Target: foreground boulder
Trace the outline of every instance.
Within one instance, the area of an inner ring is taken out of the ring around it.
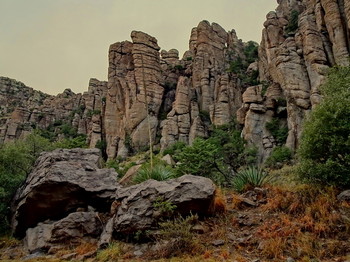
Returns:
[[[113,219],[113,229],[116,234],[123,234],[134,233],[141,230],[151,229],[152,227],[156,227],[160,218],[169,215],[169,213],[179,214],[184,216],[193,213],[193,214],[206,215],[212,213],[215,194],[215,185],[210,179],[202,177],[189,175],[186,175],[179,178],[166,181],[161,181],[149,180],[137,185],[126,188],[119,189],[112,209],[115,213]]]
[[[25,233],[28,228],[35,227],[39,223],[48,220],[59,220],[66,217],[71,213],[77,211],[78,208],[82,210],[91,209],[95,209],[100,212],[108,212],[115,197],[115,192],[118,186],[117,181],[117,173],[112,169],[100,169],[100,153],[98,149],[58,149],[51,152],[43,153],[38,159],[33,170],[28,176],[23,186],[17,191],[12,209],[14,214],[12,221],[12,229],[15,236],[24,237]]]
[[[73,245],[77,245],[82,242],[96,242],[102,231],[102,224],[97,212],[75,212],[68,215],[67,217],[55,222],[51,221],[40,223],[34,228],[28,228],[24,243],[30,253],[39,249],[42,251],[47,251],[51,248],[66,244]]]

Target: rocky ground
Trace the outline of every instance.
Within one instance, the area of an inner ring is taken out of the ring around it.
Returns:
[[[1,261],[18,261],[22,260],[33,261],[245,261],[350,261],[350,242],[348,241],[350,233],[350,201],[346,196],[340,197],[334,188],[321,189],[305,185],[279,186],[251,189],[239,195],[229,190],[225,190],[216,196],[216,205],[223,207],[215,215],[203,218],[199,218],[193,215],[186,219],[175,219],[174,223],[166,222],[160,222],[160,230],[140,233],[135,235],[131,238],[113,242],[104,249],[97,250],[97,243],[90,243],[82,241],[79,245],[69,247],[54,249],[47,254],[36,251],[29,255],[20,241],[5,238],[0,241],[0,254]]]

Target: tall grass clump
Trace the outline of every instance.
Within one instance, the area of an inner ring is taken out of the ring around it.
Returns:
[[[252,166],[238,172],[233,178],[231,182],[232,187],[238,192],[241,192],[250,187],[260,187],[267,183],[269,179],[269,176],[267,172],[266,172],[262,169]]]
[[[162,181],[171,179],[176,177],[176,175],[172,168],[164,165],[159,164],[153,167],[145,166],[140,169],[134,179],[133,182],[137,184],[143,182],[147,180],[152,179],[159,181]]]

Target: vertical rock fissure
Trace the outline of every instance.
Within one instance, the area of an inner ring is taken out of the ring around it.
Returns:
[[[146,84],[145,79],[144,65],[143,54],[141,54],[142,72],[142,79],[144,91],[145,100],[145,104],[147,117],[148,126],[149,144],[150,156],[150,160],[151,170],[153,170],[153,150],[151,129],[150,118],[149,114],[150,115],[147,95],[147,88]]]

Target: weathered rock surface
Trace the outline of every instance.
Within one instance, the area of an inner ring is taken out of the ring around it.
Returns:
[[[58,149],[51,152],[42,154],[37,161],[33,170],[28,176],[25,183],[17,192],[14,201],[14,214],[12,224],[12,228],[15,235],[20,236],[24,236],[26,230],[31,227],[35,227],[39,222],[43,222],[48,219],[53,220],[61,219],[80,208],[86,209],[90,206],[99,211],[105,212],[109,210],[110,206],[114,199],[116,189],[118,188],[117,180],[117,173],[112,169],[100,169],[100,154],[98,149]]]
[[[51,247],[70,244],[72,246],[85,242],[96,242],[102,231],[102,225],[98,213],[94,212],[75,212],[70,214],[66,217],[56,222],[52,221],[44,222],[39,223],[36,227],[28,229],[24,240],[24,244],[30,253],[37,250],[48,251]]]
[[[289,132],[286,145],[293,150],[298,147],[302,127],[302,123],[309,111],[320,102],[319,86],[324,82],[328,67],[336,65],[349,65],[349,53],[350,49],[349,40],[349,17],[350,13],[348,1],[318,0],[309,1],[303,0],[280,0],[276,11],[270,12],[264,25],[261,44],[259,48],[259,69],[260,79],[267,85],[263,93],[261,88],[255,95],[262,96],[262,101],[259,97],[254,98],[248,88],[243,95],[244,104],[238,113],[238,121],[244,124],[243,136],[251,143],[258,147],[262,162],[267,157],[276,143],[270,132],[265,127],[266,123],[277,117],[283,123],[287,122]],[[298,15],[296,29],[291,30],[293,12]],[[252,103],[259,104],[258,108]]]
[[[111,45],[109,55],[108,91],[106,105],[105,125],[106,131],[106,139],[108,146],[107,153],[109,158],[113,158],[118,155],[123,156],[128,153],[125,149],[127,140],[131,140],[133,148],[139,149],[145,146],[149,143],[148,128],[148,121],[150,121],[151,134],[154,141],[158,124],[158,114],[161,106],[164,91],[160,63],[159,47],[155,38],[144,33],[136,31],[131,32],[132,43],[127,41]],[[149,113],[150,117],[146,118]]]
[[[215,193],[215,186],[211,180],[207,178],[189,175],[186,175],[179,178],[166,181],[161,181],[149,180],[140,184],[118,190],[115,201],[120,204],[116,211],[114,219],[114,231],[120,233],[130,233],[151,228],[155,226],[158,219],[164,215],[161,208],[162,204],[166,202],[176,206],[175,212],[187,216],[190,212],[205,215],[212,213],[213,202]],[[159,204],[158,208],[156,203]]]
[[[104,140],[102,120],[104,113],[105,102],[107,90],[107,82],[100,81],[96,79],[90,79],[88,91],[83,94],[75,94],[70,89],[66,89],[63,93],[56,96],[51,96],[26,86],[22,83],[8,78],[0,77],[0,143],[9,141],[23,137],[27,135],[35,129],[47,130],[53,134],[65,133],[63,129],[68,127],[78,134],[82,134],[87,136],[87,144],[91,147],[95,147],[97,140]]]
[[[237,37],[234,30],[227,32],[216,23],[211,24],[206,21],[201,21],[197,27],[192,29],[190,40],[190,50],[186,52],[182,61],[189,61],[192,63],[185,65],[185,71],[187,74],[180,76],[177,85],[173,107],[162,126],[161,141],[161,148],[164,149],[175,142],[180,141],[191,144],[195,137],[206,137],[208,134],[208,122],[217,125],[221,125],[226,124],[230,121],[241,104],[241,86],[237,77],[231,73],[226,72],[230,62],[240,57],[244,58],[243,51],[243,44]]]

